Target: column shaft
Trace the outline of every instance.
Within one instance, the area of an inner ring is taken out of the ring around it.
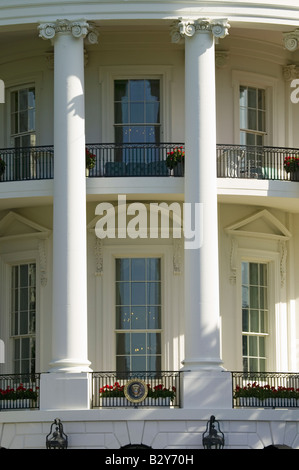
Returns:
[[[185,143],[186,160],[185,165],[185,203],[191,204],[194,212],[196,204],[200,204],[201,208],[200,228],[202,236],[200,246],[186,247],[185,252],[185,314],[186,322],[185,351],[186,355],[184,362],[185,369],[219,369],[221,364],[220,351],[219,283],[218,252],[217,188],[216,161],[216,117],[215,94],[215,56],[214,37],[210,29],[197,31],[192,25],[191,35],[185,34],[185,98],[186,102],[185,123],[186,132]]]
[[[60,32],[55,35],[54,42],[54,197],[53,260],[53,351],[52,370],[59,371],[84,371],[88,370],[89,363],[87,359],[87,288],[86,259],[86,194],[85,161],[85,130],[84,107],[84,68],[83,37],[75,37],[68,32]]]

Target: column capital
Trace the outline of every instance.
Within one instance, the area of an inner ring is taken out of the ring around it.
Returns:
[[[292,52],[296,50],[298,48],[299,36],[299,29],[297,29],[291,32],[283,33],[283,39],[284,45],[286,49]]]
[[[87,37],[88,41],[92,44],[96,44],[98,35],[96,30],[94,26],[88,23],[84,20],[80,20],[72,21],[64,19],[65,20],[58,20],[55,22],[43,23],[38,26],[39,33],[39,37],[46,40],[51,40],[59,33],[67,34],[71,34],[75,38]]]
[[[190,37],[194,36],[197,33],[204,33],[208,32],[212,34],[215,38],[224,38],[228,34],[228,30],[230,26],[227,19],[214,19],[212,20],[204,18],[195,19],[185,18],[179,18],[178,21],[173,24],[171,35],[172,37],[172,42],[177,43],[185,36]]]

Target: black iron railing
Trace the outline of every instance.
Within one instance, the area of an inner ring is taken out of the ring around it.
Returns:
[[[249,146],[231,145],[217,145],[217,176],[224,178],[236,178],[278,180],[295,180],[295,175],[292,173],[287,173],[284,168],[284,161],[285,157],[299,155],[299,149],[290,148]]]
[[[0,149],[0,158],[5,164],[5,171],[0,177],[0,181],[20,181],[29,180],[52,179],[54,176],[54,151],[53,146],[45,146],[41,147],[35,146],[37,147],[28,147],[16,148]]]
[[[92,404],[92,408],[119,407],[180,407],[180,372],[167,371],[155,372],[92,372],[92,383],[93,389]],[[132,380],[137,381],[141,381],[142,386],[146,386],[147,393],[145,398],[140,401],[127,399],[130,384]]]
[[[233,396],[233,407],[262,407],[280,408],[299,407],[299,373],[258,372],[232,372]]]
[[[86,146],[95,157],[95,166],[89,172],[89,177],[121,177],[132,176],[149,177],[184,176],[184,167],[179,165],[171,171],[166,165],[167,154],[178,147],[185,147],[182,143],[140,144],[124,144],[94,143]],[[217,176],[223,178],[236,178],[290,181],[297,181],[295,173],[287,173],[284,168],[284,157],[299,155],[299,149],[292,148],[231,145],[223,145],[217,144]],[[0,177],[0,181],[13,181],[51,179],[54,177],[54,146],[29,147],[0,149],[0,157],[5,163],[5,171]]]
[[[40,374],[6,374],[4,375],[0,375],[0,410],[22,409],[39,408],[39,396]]]

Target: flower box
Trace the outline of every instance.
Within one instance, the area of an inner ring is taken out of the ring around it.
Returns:
[[[8,399],[0,400],[0,408],[1,410],[10,409],[27,409],[31,408],[32,400],[28,399],[24,398],[26,399]]]

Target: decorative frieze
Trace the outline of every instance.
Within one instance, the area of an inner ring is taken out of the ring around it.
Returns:
[[[173,24],[171,32],[172,42],[176,43],[180,42],[182,38],[186,36],[191,37],[197,33],[203,33],[210,32],[216,39],[220,38],[224,38],[228,33],[229,25],[226,19],[217,19],[213,20],[207,19],[186,19],[180,18],[177,22]]]
[[[93,44],[97,44],[98,35],[96,30],[94,26],[88,23],[83,20],[75,21],[71,21],[64,19],[66,20],[58,20],[55,22],[39,24],[38,28],[39,32],[39,37],[46,40],[52,40],[58,33],[71,34],[75,38],[86,37],[89,43]]]

